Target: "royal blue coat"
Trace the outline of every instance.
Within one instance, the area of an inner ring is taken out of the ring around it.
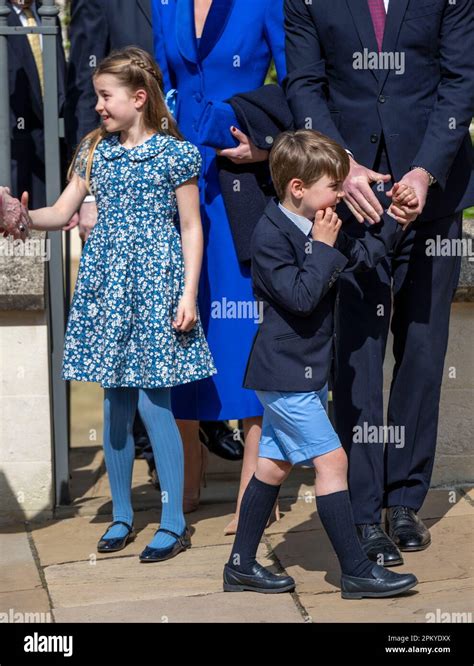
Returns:
[[[284,49],[283,0],[214,0],[205,24],[202,37],[198,45],[195,33],[193,0],[153,0],[153,9],[156,58],[163,71],[166,89],[177,88],[176,119],[186,139],[199,146],[203,159],[203,168],[200,182],[202,218],[205,242],[205,251],[199,289],[199,305],[201,320],[219,373],[213,377],[173,389],[173,408],[176,418],[209,420],[236,419],[261,415],[262,407],[253,391],[242,387],[245,369],[253,338],[257,330],[258,312],[254,302],[249,268],[238,261],[219,185],[215,150],[198,144],[198,122],[208,100],[222,101],[238,93],[252,90],[263,85],[273,56],[280,81],[286,75]]]

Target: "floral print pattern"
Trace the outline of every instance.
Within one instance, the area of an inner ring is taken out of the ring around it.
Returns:
[[[65,337],[62,379],[99,382],[106,388],[131,386],[147,388],[169,387],[202,379],[217,373],[203,330],[198,311],[198,321],[190,333],[178,332],[171,326],[184,288],[184,263],[182,251],[175,188],[200,173],[201,161],[199,150],[192,144],[167,135],[155,134],[142,145],[127,149],[119,142],[118,135],[109,135],[100,141],[94,152],[90,183],[98,207],[98,220],[85,245],[81,259]],[[84,141],[76,159],[74,170],[84,180],[89,146]]]

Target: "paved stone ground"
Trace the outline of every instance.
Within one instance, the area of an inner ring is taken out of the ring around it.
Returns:
[[[233,537],[223,535],[223,528],[231,518],[238,485],[239,463],[228,463],[211,455],[207,487],[203,489],[202,504],[196,512],[187,515],[192,534],[192,548],[167,562],[147,565],[139,563],[137,555],[151,539],[159,517],[159,493],[149,484],[145,461],[135,461],[133,497],[139,534],[135,542],[114,556],[96,554],[95,545],[110,521],[111,503],[100,447],[94,445],[72,450],[74,504],[61,509],[57,520],[45,523],[19,524],[2,529],[0,557],[0,612],[49,613],[52,621],[65,622],[115,621],[152,622],[348,622],[427,622],[427,613],[470,613],[474,600],[473,559],[474,490],[467,488],[431,490],[421,513],[431,530],[433,543],[425,552],[404,554],[405,564],[396,570],[415,572],[420,582],[416,589],[402,598],[354,601],[341,600],[338,587],[338,565],[316,512],[312,486],[313,472],[307,468],[294,471],[283,488],[280,503],[283,517],[267,529],[259,550],[259,561],[277,571],[285,570],[297,580],[296,593],[290,594],[222,593],[222,568],[229,555]]]

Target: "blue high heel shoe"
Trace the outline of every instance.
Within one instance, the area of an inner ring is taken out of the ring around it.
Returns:
[[[173,558],[179,553],[191,547],[190,531],[186,525],[181,535],[164,528],[160,528],[154,533],[163,532],[175,537],[176,541],[168,547],[160,548],[153,548],[148,545],[139,556],[140,562],[158,562]]]
[[[123,521],[114,521],[109,526],[104,534],[99,541],[97,547],[98,552],[102,553],[115,552],[122,550],[126,545],[136,537],[136,533],[133,527]],[[120,537],[104,539],[105,536],[110,528],[118,524],[124,525],[128,529],[128,534],[123,537]]]

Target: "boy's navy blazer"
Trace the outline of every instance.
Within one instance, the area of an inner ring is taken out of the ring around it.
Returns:
[[[271,199],[251,238],[251,270],[254,294],[263,307],[263,318],[253,342],[242,386],[250,389],[306,392],[321,389],[327,382],[332,354],[333,330],[333,309],[336,290],[332,288],[343,270],[368,270],[391,251],[403,230],[389,215],[384,215],[381,223],[367,229],[366,234],[359,239],[351,238],[341,231],[336,246],[332,247],[305,235],[279,208],[276,199]]]

